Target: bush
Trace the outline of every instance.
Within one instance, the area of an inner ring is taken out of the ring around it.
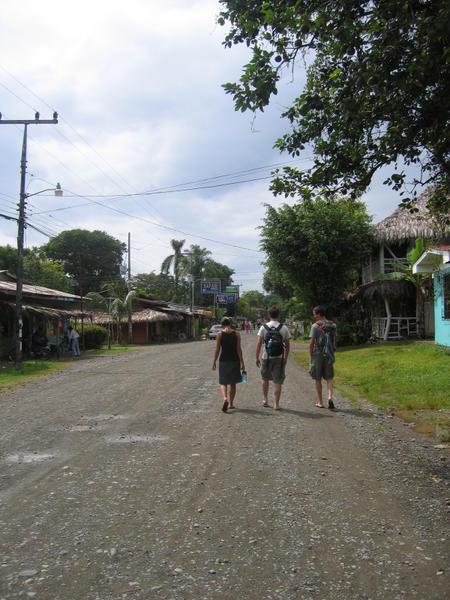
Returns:
[[[84,325],[84,337],[85,349],[96,349],[101,348],[103,344],[107,341],[108,336],[108,332],[106,328],[99,325]],[[78,330],[81,336],[81,328]]]

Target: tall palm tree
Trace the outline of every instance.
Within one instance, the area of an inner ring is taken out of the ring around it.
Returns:
[[[191,277],[193,282],[203,277],[205,267],[210,259],[211,252],[205,248],[203,248],[198,245],[193,244],[183,257],[182,264],[182,273]],[[194,285],[194,299],[199,293],[195,294],[195,283],[191,283]]]
[[[171,239],[171,245],[174,252],[170,255],[165,258],[161,266],[161,273],[165,274],[169,274],[171,268],[173,269],[174,283],[174,290],[173,299],[176,299],[178,291],[178,286],[180,274],[180,269],[183,257],[182,252],[182,248],[186,240],[179,240]]]

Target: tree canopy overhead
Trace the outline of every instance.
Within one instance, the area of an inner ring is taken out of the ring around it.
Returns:
[[[292,104],[282,114],[290,122],[291,130],[275,142],[275,146],[295,157],[311,146],[314,152],[313,166],[305,170],[287,168],[276,174],[271,187],[275,194],[327,197],[339,193],[356,198],[367,189],[376,171],[386,165],[394,165],[392,175],[384,182],[402,193],[413,192],[405,200],[414,197],[418,184],[433,184],[434,192],[431,201],[434,208],[444,212],[449,209],[450,159],[450,4],[447,0],[344,0],[338,3],[319,0],[219,0],[223,7],[217,22],[232,26],[224,41],[225,47],[245,43],[252,51],[251,61],[244,67],[239,83],[228,83],[223,88],[233,96],[236,110],[264,110],[277,90],[283,70],[294,70],[303,60],[307,71],[306,84]],[[420,166],[421,174],[410,187],[401,164]]]

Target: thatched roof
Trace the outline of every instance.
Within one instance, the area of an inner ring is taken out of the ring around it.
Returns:
[[[23,304],[22,308],[24,312],[40,315],[52,319],[60,319],[71,318],[75,319],[88,318],[92,315],[89,313],[83,312],[79,310],[69,310],[43,306]],[[9,306],[13,311],[15,308],[15,302],[4,302],[0,301],[0,305]]]
[[[417,212],[412,212],[407,208],[401,206],[375,226],[375,237],[379,243],[399,242],[420,237],[427,239],[438,239],[450,234],[450,229],[449,225],[444,223],[444,218],[431,215],[427,207],[427,204],[432,190],[427,190],[421,194],[413,205]]]
[[[403,279],[380,279],[361,285],[349,295],[348,299],[351,301],[358,299],[370,302],[377,294],[383,298],[390,300],[401,298],[405,298],[409,296],[415,296],[415,289],[412,283]]]
[[[183,321],[183,316],[176,314],[170,314],[149,309],[143,309],[141,310],[133,311],[132,316],[132,323],[145,322],[168,322]],[[102,324],[107,324],[112,323],[111,317],[108,313],[100,312],[96,312],[92,314],[92,319],[93,323]],[[121,323],[126,323],[128,320],[127,314],[121,317]]]

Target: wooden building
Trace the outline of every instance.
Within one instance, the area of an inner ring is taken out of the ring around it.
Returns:
[[[81,300],[79,296],[62,291],[24,283],[23,288],[23,350],[25,355],[31,354],[32,337],[35,332],[39,331],[46,336],[50,345],[59,350],[63,335],[64,328],[68,325],[69,321],[89,317],[87,313],[81,311]],[[0,358],[12,357],[14,353],[16,277],[6,271],[0,271]]]
[[[427,204],[431,191],[427,190],[414,203],[414,213],[404,207],[400,207],[373,228],[376,242],[368,262],[362,270],[361,285],[353,292],[352,297],[362,301],[370,318],[373,337],[386,340],[420,336],[434,336],[434,304],[431,276],[428,282],[423,282],[423,289],[419,289],[412,282],[412,278],[405,277],[404,269],[412,273],[412,266],[408,262],[408,253],[413,249],[418,238],[422,238],[426,245],[450,242],[450,229],[445,219],[430,214]]]

